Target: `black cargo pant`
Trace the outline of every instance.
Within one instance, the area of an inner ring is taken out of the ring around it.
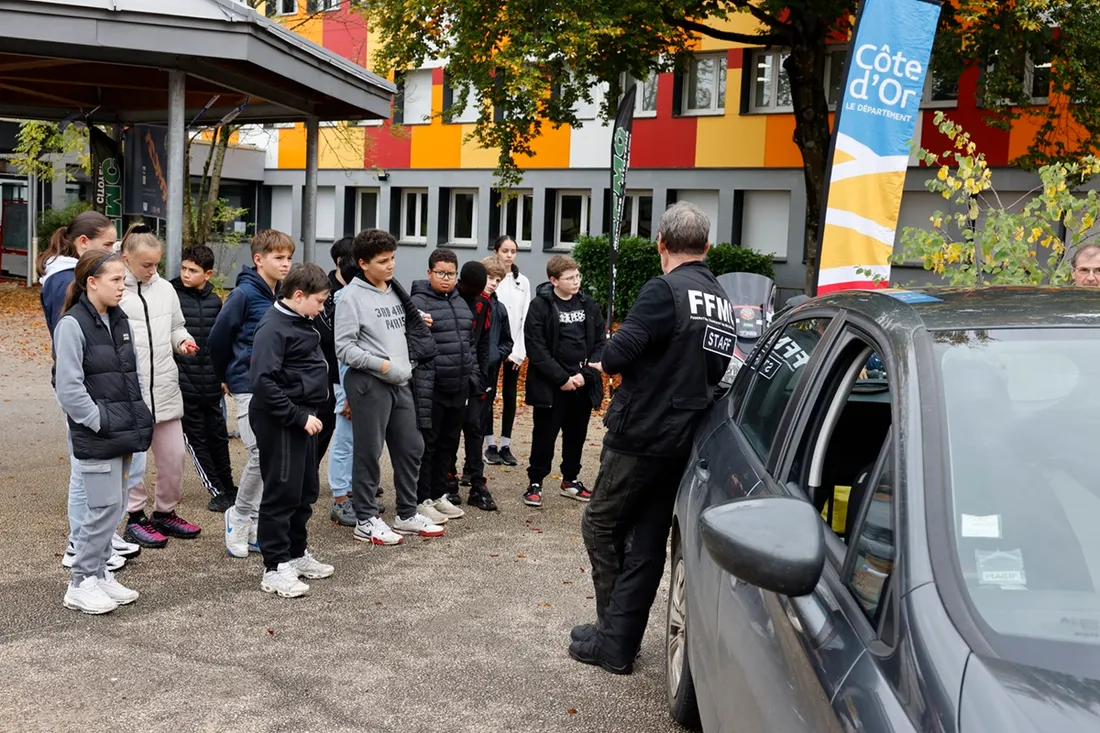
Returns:
[[[205,489],[213,496],[235,492],[226,425],[220,401],[205,402],[185,401],[183,417],[181,421],[186,446],[194,464],[197,474]]]
[[[328,398],[324,404],[320,407],[317,416],[322,423],[322,430],[317,436],[316,462],[319,465],[329,447],[336,425],[336,419],[335,408],[336,404],[334,387],[330,384]]]
[[[249,423],[256,437],[263,487],[262,499],[260,504],[257,537],[266,570],[276,570],[279,564],[302,557],[307,548],[307,524],[319,494],[319,483],[316,458],[317,440],[300,427],[286,426],[271,416],[253,407],[249,414]]]
[[[560,431],[562,442],[562,460],[560,467],[563,481],[573,481],[579,477],[582,455],[592,412],[592,403],[585,389],[573,391],[559,391],[555,393],[552,408],[533,408],[533,429],[531,451],[528,472],[528,478],[531,483],[542,483],[551,472],[557,438]]]
[[[589,555],[596,599],[597,621],[605,651],[618,658],[632,660],[641,644],[651,608],[664,571],[667,544],[677,491],[688,457],[665,458],[629,455],[604,447],[601,456],[601,465],[590,502],[586,505],[582,518],[582,535]]]

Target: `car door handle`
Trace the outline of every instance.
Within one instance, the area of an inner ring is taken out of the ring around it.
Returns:
[[[710,473],[707,460],[705,459],[700,459],[695,465],[694,472],[697,479],[702,482],[708,482],[710,478]]]

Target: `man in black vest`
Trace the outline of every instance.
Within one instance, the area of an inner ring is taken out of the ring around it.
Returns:
[[[664,274],[645,284],[623,324],[606,345],[600,370],[623,377],[605,418],[606,431],[599,475],[582,520],[582,533],[590,557],[598,623],[574,627],[569,652],[574,659],[619,674],[630,674],[662,575],[676,492],[689,457],[697,424],[714,399],[715,390],[733,352],[735,330],[732,309],[723,289],[704,262],[709,246],[709,218],[697,207],[684,201],[672,205],[661,218],[657,245]]]

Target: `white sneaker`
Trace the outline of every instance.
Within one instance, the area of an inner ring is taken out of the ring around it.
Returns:
[[[141,546],[137,544],[125,541],[121,536],[116,533],[112,538],[112,549],[114,553],[125,559],[129,559],[135,557],[141,553]]]
[[[445,532],[444,528],[431,522],[427,517],[422,514],[418,513],[406,520],[398,518],[394,523],[393,528],[395,532],[408,535],[417,535],[423,537],[436,537],[443,536]]]
[[[260,553],[261,551],[258,542],[258,517],[252,517],[250,523],[248,545],[248,552],[253,553]]]
[[[334,567],[330,565],[320,562],[307,550],[302,557],[291,560],[289,564],[297,571],[298,575],[312,579],[328,578],[334,574]]]
[[[394,532],[384,520],[377,516],[365,522],[358,522],[353,533],[353,539],[360,542],[365,542],[377,545],[396,545],[404,543],[404,538]]]
[[[433,523],[439,525],[445,524],[449,518],[436,509],[435,503],[430,500],[426,500],[418,505],[417,510],[420,514],[426,517]]]
[[[228,555],[235,558],[246,558],[249,552],[248,541],[251,523],[247,517],[239,517],[234,506],[229,508],[224,514],[225,528],[225,544]]]
[[[298,572],[291,562],[280,563],[276,571],[265,571],[261,584],[261,588],[264,592],[277,594],[281,597],[290,598],[299,597],[309,592],[309,586],[298,579]]]
[[[86,614],[95,615],[105,614],[116,610],[119,604],[108,595],[99,585],[99,579],[93,576],[88,576],[78,585],[70,584],[67,589],[62,603],[67,608],[80,611]]]
[[[126,563],[126,559],[120,555],[116,554],[112,554],[109,558],[106,564],[107,571],[115,571],[122,568]],[[62,566],[70,570],[75,563],[75,552],[70,553],[66,552],[61,561]]]
[[[464,510],[456,506],[452,503],[444,496],[434,502],[434,507],[436,511],[447,519],[455,519],[463,517],[465,514]],[[421,507],[420,512],[431,519],[433,518],[424,512]],[[441,522],[435,522],[437,525]]]
[[[137,591],[127,588],[118,582],[115,578],[112,572],[107,570],[103,579],[98,581],[98,585],[106,594],[109,597],[119,605],[125,605],[133,602],[137,600],[140,594]]]

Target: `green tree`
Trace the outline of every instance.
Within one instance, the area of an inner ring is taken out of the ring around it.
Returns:
[[[34,175],[40,179],[53,180],[55,173],[53,156],[75,156],[77,166],[86,172],[90,171],[90,157],[88,153],[88,132],[84,125],[67,125],[63,131],[57,123],[46,121],[24,121],[20,125],[14,150],[15,158],[13,162],[17,170],[24,175]],[[74,180],[72,172],[67,165],[64,170],[66,180]]]
[[[498,186],[507,189],[521,180],[517,157],[532,153],[532,143],[547,125],[578,124],[572,107],[580,98],[590,102],[591,79],[606,82],[610,89],[603,116],[613,114],[623,74],[644,79],[650,71],[669,71],[692,48],[699,34],[736,43],[788,49],[783,66],[789,80],[795,120],[794,141],[801,152],[807,196],[805,240],[807,290],[814,284],[818,259],[817,244],[830,135],[825,75],[826,43],[833,33],[846,31],[856,9],[856,0],[624,0],[620,2],[547,4],[541,0],[504,0],[489,4],[476,0],[376,0],[364,11],[382,39],[376,62],[380,71],[418,67],[428,58],[447,58],[449,83],[457,90],[451,112],[465,107],[469,92],[477,93],[483,115],[472,134],[483,147],[499,149]],[[981,90],[999,124],[1011,122],[1010,100],[1022,101],[1024,60],[1029,48],[1051,48],[1053,86],[1074,98],[1091,100],[1100,93],[1100,53],[1096,14],[1097,0],[1019,0],[1013,3],[992,3],[987,0],[957,0],[942,13],[935,55],[949,75],[991,59],[1005,59]],[[1100,131],[1100,102],[1075,106],[1074,117],[1091,131]],[[1070,146],[1043,139],[1036,146],[1037,161],[1070,154]],[[748,15],[759,25],[754,33],[738,33],[720,27],[723,20]],[[1074,31],[1074,38],[1050,45],[1052,23]],[[1011,87],[1017,94],[1003,95]]]
[[[951,206],[951,213],[936,210],[930,218],[931,228],[906,227],[901,233],[902,251],[893,258],[895,263],[918,260],[953,286],[1064,284],[1070,277],[1069,254],[1078,247],[1096,239],[1100,215],[1100,197],[1095,190],[1081,191],[1078,184],[1100,173],[1100,159],[1089,155],[1076,162],[1053,162],[1039,168],[1040,185],[1017,201],[1003,201],[992,185],[992,172],[968,133],[939,111],[934,118],[939,129],[952,143],[952,148],[938,155],[922,148],[917,155],[924,163],[937,168],[937,174],[925,183],[930,192],[941,195]]]

